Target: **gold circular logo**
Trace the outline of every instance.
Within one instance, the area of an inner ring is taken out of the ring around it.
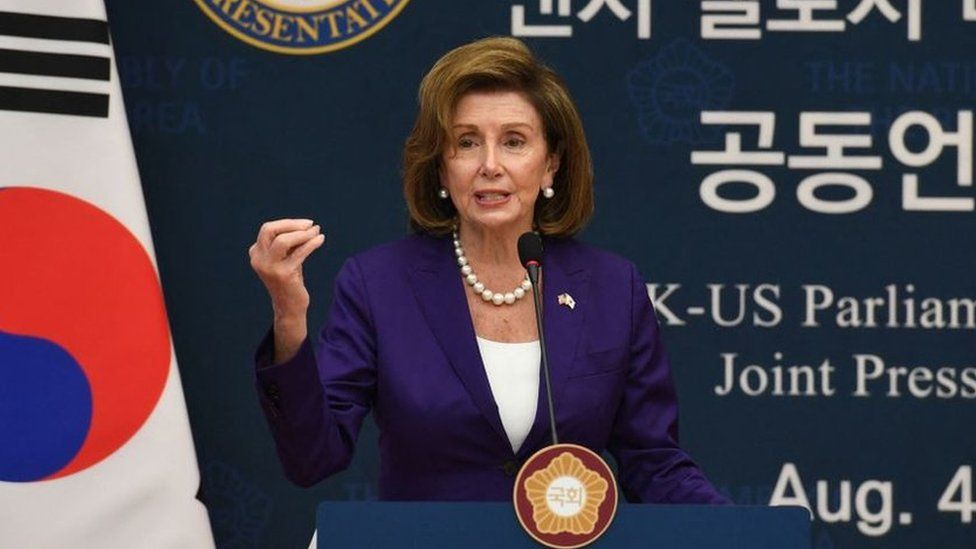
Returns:
[[[320,54],[348,47],[374,34],[400,13],[410,0],[194,0],[200,9],[213,21],[230,34],[247,43],[263,49],[280,53],[298,55]]]
[[[617,488],[609,468],[597,454],[581,446],[570,444],[558,444],[541,450],[528,459],[517,477],[513,496],[517,516],[525,531],[537,541],[549,547],[564,549],[580,547],[597,539],[609,526],[615,513],[617,504]]]

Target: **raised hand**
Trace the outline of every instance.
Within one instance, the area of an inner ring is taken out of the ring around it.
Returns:
[[[309,219],[280,219],[264,223],[259,230],[256,241],[249,249],[250,264],[269,292],[274,313],[275,363],[283,362],[294,356],[307,334],[307,313],[310,297],[304,283],[302,267],[304,260],[324,243],[325,235],[321,233],[321,228]]]

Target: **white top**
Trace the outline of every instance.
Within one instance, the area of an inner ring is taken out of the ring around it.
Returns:
[[[493,341],[477,337],[477,341],[493,396],[499,411],[502,424],[510,441],[513,451],[517,452],[525,440],[534,422],[538,403],[541,351],[538,341],[519,343],[506,343]]]

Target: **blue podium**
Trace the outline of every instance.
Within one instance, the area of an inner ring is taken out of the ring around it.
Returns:
[[[318,545],[319,549],[408,547],[425,548],[454,547],[495,549],[500,548],[533,548],[541,547],[520,528],[511,503],[322,502],[317,509]],[[614,521],[605,534],[589,547],[612,548],[645,547],[649,549],[809,549],[811,545],[810,516],[806,508],[796,507],[666,505],[621,504]]]

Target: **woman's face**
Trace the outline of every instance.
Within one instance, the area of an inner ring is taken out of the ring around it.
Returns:
[[[531,230],[535,202],[539,197],[541,188],[552,185],[554,172],[558,169],[558,156],[549,154],[540,117],[533,105],[517,92],[502,91],[498,92],[473,92],[462,97],[455,110],[447,149],[443,153],[440,178],[459,214],[462,231],[466,227],[502,232]]]

